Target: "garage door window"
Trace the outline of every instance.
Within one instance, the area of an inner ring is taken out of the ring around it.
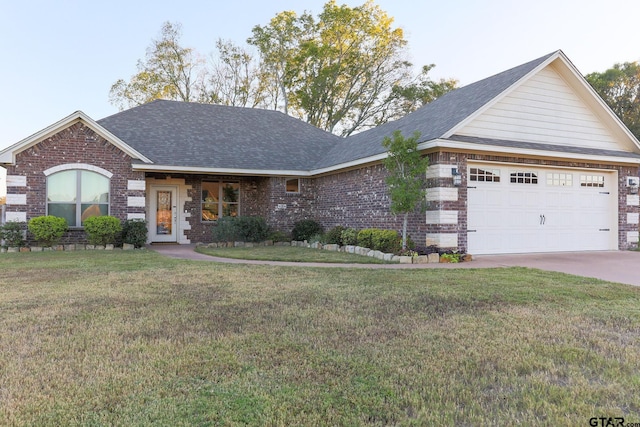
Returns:
[[[573,180],[573,175],[569,173],[547,173],[547,186],[562,186],[571,187]]]
[[[510,174],[510,183],[527,184],[538,184],[538,175],[536,172],[522,171],[511,171]]]
[[[583,187],[604,187],[604,176],[602,175],[581,175],[580,180],[580,185]]]
[[[500,182],[500,169],[490,169],[470,168],[469,177],[470,181],[483,182]]]

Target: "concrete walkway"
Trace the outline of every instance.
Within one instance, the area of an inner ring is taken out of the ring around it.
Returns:
[[[340,268],[391,269],[463,268],[481,268],[524,267],[565,273],[580,276],[596,278],[608,281],[640,286],[640,270],[638,266],[640,262],[640,252],[630,251],[565,252],[559,253],[524,254],[510,255],[490,255],[476,256],[472,262],[453,264],[439,263],[425,264],[343,264],[242,260],[209,256],[195,252],[195,245],[150,245],[149,249],[172,258],[235,264],[288,266],[307,267]]]

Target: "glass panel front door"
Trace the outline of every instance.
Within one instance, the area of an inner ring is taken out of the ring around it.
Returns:
[[[172,214],[172,191],[162,191],[158,190],[156,194],[157,196],[156,200],[157,204],[156,213],[156,233],[159,235],[168,235],[172,234],[173,225],[172,222],[173,215]]]
[[[177,197],[177,187],[171,186],[152,186],[150,196],[151,200],[149,226],[150,242],[177,242],[177,206],[178,202]]]

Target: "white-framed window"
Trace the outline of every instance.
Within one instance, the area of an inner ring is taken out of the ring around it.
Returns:
[[[546,182],[547,186],[560,186],[573,187],[573,174],[569,173],[546,173]]]
[[[102,174],[90,170],[76,169],[69,169],[47,175],[47,215],[65,218],[70,227],[81,227],[88,217],[109,215],[109,197],[110,179]]]
[[[290,178],[285,180],[285,189],[286,193],[300,193],[300,179],[298,178]]]
[[[593,175],[587,174],[581,174],[580,179],[580,183],[581,187],[604,187],[605,183],[605,179],[604,175],[600,175],[594,174]]]
[[[538,184],[538,173],[531,171],[510,171],[510,182],[520,184]]]
[[[479,182],[500,182],[500,169],[474,168],[470,168],[469,175],[469,180]]]
[[[201,200],[201,221],[206,222],[214,221],[223,216],[239,216],[240,185],[239,182],[223,181],[202,181]]]

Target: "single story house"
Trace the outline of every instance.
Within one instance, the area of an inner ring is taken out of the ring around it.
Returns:
[[[547,55],[449,93],[401,119],[343,139],[276,111],[158,100],[96,121],[79,111],[0,152],[0,164],[8,169],[6,219],[21,221],[47,214],[65,217],[72,226],[66,238],[68,242],[83,241],[82,222],[87,216],[108,214],[123,219],[141,218],[148,222],[150,242],[207,242],[217,219],[225,215],[263,216],[274,229],[288,231],[299,219],[314,218],[327,228],[339,225],[357,228],[373,227],[401,229],[401,218],[390,214],[385,179],[383,138],[399,129],[406,137],[420,131],[419,148],[431,161],[427,174],[426,212],[418,209],[410,217],[408,234],[419,245],[433,245],[479,254],[625,249],[638,243],[640,144],[590,86],[561,50]]]

